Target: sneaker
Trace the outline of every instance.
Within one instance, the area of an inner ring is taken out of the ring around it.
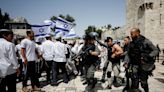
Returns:
[[[107,86],[107,89],[113,89],[111,87]]]
[[[92,87],[93,89],[97,83],[97,79],[94,79]]]
[[[27,87],[23,87],[22,90],[24,92],[28,92],[29,90],[28,91]]]
[[[104,83],[105,83],[105,79],[101,79],[101,82]]]
[[[58,84],[56,83],[51,83],[51,86],[58,86]]]
[[[67,84],[69,82],[67,80],[63,82]]]
[[[129,87],[125,86],[122,92],[125,92],[129,91]]]
[[[88,83],[85,81],[81,84],[86,85]]]
[[[35,86],[34,85],[33,91],[41,91],[41,88],[39,88]]]

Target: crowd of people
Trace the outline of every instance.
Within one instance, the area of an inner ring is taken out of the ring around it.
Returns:
[[[96,36],[92,33],[86,34],[83,40],[69,42],[64,40],[59,37],[55,37],[55,42],[49,34],[45,35],[45,41],[41,43],[39,42],[34,42],[34,33],[32,30],[26,32],[27,36],[28,37],[17,39],[17,45],[12,42],[14,36],[12,31],[7,29],[1,29],[0,32],[0,91],[5,92],[16,92],[16,80],[19,79],[22,83],[22,92],[28,92],[27,83],[28,79],[30,79],[32,88],[33,91],[37,91],[41,90],[40,85],[39,78],[44,71],[46,72],[46,80],[47,84],[51,84],[51,86],[58,86],[59,82],[58,75],[61,74],[63,79],[63,83],[68,83],[70,79],[69,75],[70,76],[83,76],[84,81],[83,85],[87,85],[86,92],[93,92],[94,87],[97,82],[97,78],[94,78],[94,74],[96,70],[102,70],[103,73],[101,81],[102,82],[108,81],[107,89],[112,89],[112,84],[116,87],[121,86],[120,79],[120,63],[124,62],[123,63],[124,68],[125,66],[125,71],[126,75],[122,78],[122,82],[126,83],[125,89],[124,87],[123,92],[141,92],[139,88],[139,83],[140,83],[145,92],[149,92],[148,82],[147,81],[149,75],[152,75],[152,72],[155,68],[155,58],[159,52],[158,47],[154,46],[152,42],[140,34],[140,30],[137,28],[132,28],[130,32],[131,36],[126,36],[124,39],[124,44],[123,48],[120,44],[113,42],[113,38],[109,37],[106,38],[105,41],[99,41]],[[111,75],[113,71],[114,76]]]

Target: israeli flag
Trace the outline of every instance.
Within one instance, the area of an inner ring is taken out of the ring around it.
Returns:
[[[63,36],[69,33],[69,32],[73,27],[73,23],[69,22],[66,20],[60,17],[58,17],[56,21],[55,33],[55,37],[56,36],[60,34],[62,36]]]
[[[52,35],[54,35],[54,30],[53,30],[56,26],[56,21],[49,20],[45,20],[44,23],[44,24],[49,25],[48,29],[47,30],[48,33]]]
[[[49,31],[48,29],[50,25],[31,25],[32,29],[34,33],[35,37],[42,36],[44,37],[45,35],[50,33],[50,29]]]
[[[63,36],[63,39],[70,39],[79,37],[75,32],[74,28],[72,28],[69,33]]]
[[[53,28],[56,26],[56,21],[49,20],[45,20],[44,23],[46,25],[51,25],[48,27]]]

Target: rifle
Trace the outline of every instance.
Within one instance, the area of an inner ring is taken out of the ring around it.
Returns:
[[[78,54],[71,58],[73,60],[75,60],[77,58],[81,58],[86,56],[90,53],[88,52],[95,47],[94,45],[91,45],[83,51],[82,49]]]

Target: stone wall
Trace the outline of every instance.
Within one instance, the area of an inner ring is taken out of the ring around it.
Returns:
[[[159,44],[159,47],[162,49],[164,49],[164,0],[126,0],[126,30],[125,35],[129,35],[129,32],[130,28],[135,27],[139,27],[140,31],[141,29],[141,34],[145,36],[153,42],[154,45]]]

